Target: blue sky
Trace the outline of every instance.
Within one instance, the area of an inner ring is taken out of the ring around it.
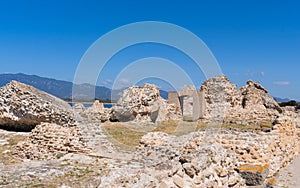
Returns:
[[[231,81],[241,86],[249,79],[261,82],[270,91],[273,96],[286,97],[300,100],[300,80],[298,79],[300,64],[300,3],[296,1],[213,1],[175,1],[158,0],[146,1],[107,1],[13,1],[0,1],[0,73],[19,73],[34,74],[59,79],[72,81],[78,64],[82,56],[92,43],[109,31],[126,24],[141,21],[160,21],[172,23],[188,29],[202,39],[213,53],[221,67],[223,73],[227,75]],[[125,53],[116,54],[100,77],[99,84],[105,84],[109,86],[109,82],[118,71],[121,66],[135,59],[154,55],[171,58],[181,66],[190,67],[188,58],[172,49],[160,45],[150,44],[142,44],[128,49]],[[204,76],[191,73],[197,88],[204,80]],[[166,89],[168,84],[162,84]]]

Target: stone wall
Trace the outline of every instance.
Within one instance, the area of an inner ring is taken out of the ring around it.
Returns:
[[[260,84],[252,81],[248,81],[246,85],[242,87],[239,91],[240,95],[241,105],[236,105],[231,108],[227,111],[225,121],[228,122],[234,122],[234,123],[243,121],[249,123],[250,123],[273,122],[283,111],[275,100],[270,95],[266,89]]]
[[[236,85],[231,83],[225,75],[220,75],[207,80],[202,85],[197,94],[196,90],[191,86],[184,87],[182,91],[178,92],[178,96],[180,100],[180,108],[182,109],[183,117],[192,117],[193,120],[199,120],[206,122],[228,123],[241,124],[260,124],[274,121],[283,111],[278,104],[263,86],[257,82],[249,81],[241,89],[237,89]],[[175,100],[175,94],[170,95],[169,103]]]
[[[277,171],[291,162],[298,153],[297,148],[299,144],[296,133],[296,128],[290,118],[284,116],[277,119],[274,123],[273,130],[267,133],[259,131],[224,129],[210,129],[177,137],[158,132],[146,134],[140,141],[140,145],[135,153],[134,161],[139,162],[145,166],[137,169],[129,165],[127,169],[121,169],[123,173],[117,169],[114,170],[105,178],[104,185],[111,185],[131,187],[135,185],[144,186],[149,186],[149,181],[145,181],[151,179],[151,186],[156,187],[242,187],[246,185],[252,185],[259,186],[267,184],[267,179],[272,177]],[[121,174],[117,178],[115,174]]]
[[[24,159],[52,159],[61,157],[67,153],[85,153],[89,151],[82,139],[77,127],[65,127],[55,124],[43,123],[36,126],[32,131],[30,135],[26,141],[18,143],[13,152],[16,157]]]
[[[266,122],[273,122],[276,118],[282,111],[277,102],[271,97],[266,89],[260,84],[252,81],[248,81],[247,84],[238,90],[235,84],[231,84],[227,77],[223,75],[208,79],[201,87],[201,90],[205,96],[206,110],[203,118],[209,121],[213,121],[218,120],[226,123],[249,124]]]
[[[203,109],[203,95],[202,95],[196,90],[195,86],[187,85],[185,85],[181,91],[177,92],[169,92],[168,97],[168,103],[170,104],[174,104],[180,108],[183,118],[183,120],[197,120],[204,114],[202,113],[201,112],[201,106]]]

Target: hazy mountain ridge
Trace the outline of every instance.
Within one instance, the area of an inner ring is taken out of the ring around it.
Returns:
[[[287,98],[274,97],[274,99],[278,102],[288,102],[292,100],[288,98]]]
[[[72,96],[73,83],[71,82],[49,78],[42,77],[34,75],[27,75],[22,73],[14,74],[9,73],[7,74],[0,74],[0,87],[4,86],[11,81],[14,80],[30,85],[60,98],[71,98]],[[117,99],[121,96],[122,90],[113,90],[113,91],[109,88],[102,86],[96,86],[95,91],[95,97],[101,99],[113,99]],[[77,89],[83,93],[76,94],[76,98],[85,98],[85,96],[89,96],[93,90],[94,86],[90,84],[79,84],[81,85],[76,85]],[[162,98],[167,98],[168,92],[160,90]]]
[[[60,98],[70,98],[72,97],[72,93],[73,83],[71,82],[59,80],[32,75],[27,75],[25,74],[19,73],[17,74],[0,74],[0,86],[3,86],[10,82],[10,81],[15,80],[32,86],[51,94]],[[96,86],[95,91],[96,89],[96,93],[95,97],[97,98],[106,99],[110,99],[111,95],[111,89],[101,86]],[[80,85],[76,85],[81,88],[82,88],[82,91],[88,91],[93,89],[93,86],[89,84],[82,84]]]

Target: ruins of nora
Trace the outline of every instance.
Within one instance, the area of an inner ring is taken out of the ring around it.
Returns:
[[[192,86],[185,86],[180,92],[170,92],[167,101],[160,96],[158,87],[152,84],[144,84],[140,86],[133,86],[124,90],[122,96],[112,108],[105,108],[97,100],[92,107],[86,108],[81,104],[77,104],[72,107],[60,99],[28,85],[13,81],[0,89],[0,126],[1,130],[0,135],[0,183],[1,187],[108,187],[256,187],[280,187],[281,183],[276,181],[278,173],[298,156],[300,139],[300,124],[298,111],[291,107],[281,107],[261,84],[253,81],[249,81],[239,89],[224,75],[219,75],[204,82],[199,90]],[[107,128],[125,126],[130,134],[135,131],[139,133],[140,137],[133,148],[127,149],[121,148],[125,143],[114,136],[124,136],[125,132],[112,135]],[[203,126],[195,131],[188,131],[183,134],[176,134],[176,125],[189,126],[189,124]],[[175,125],[173,131],[163,131],[154,127],[170,126]]]

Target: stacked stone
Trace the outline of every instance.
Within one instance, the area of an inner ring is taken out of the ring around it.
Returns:
[[[67,153],[85,153],[89,151],[85,144],[82,140],[82,138],[78,131],[77,127],[64,127],[59,125],[46,123],[43,123],[36,126],[31,132],[29,137],[26,141],[18,143],[18,144],[14,150],[14,155],[20,158],[27,159],[52,159],[58,157]]]
[[[277,154],[279,149],[279,147],[282,154],[281,162],[282,164],[281,168],[282,167],[283,167],[290,163],[291,160],[300,152],[299,147],[299,137],[300,139],[299,129],[296,125],[293,118],[282,116],[278,118],[277,118],[275,122],[273,127],[274,131],[273,133],[279,135],[279,139],[281,139],[276,142],[277,146],[274,148],[278,151],[273,152],[276,153],[279,157],[280,155],[281,154]]]
[[[178,137],[174,136],[168,136],[167,134],[158,132],[145,134],[140,141],[140,145],[134,155],[134,160],[145,166],[138,171],[126,169],[129,176],[122,174],[123,183],[110,176],[105,180],[112,184],[117,183],[121,186],[133,186],[132,181],[132,176],[143,174],[146,177],[152,178],[153,186],[172,187],[240,187],[246,185],[256,186],[266,184],[267,177],[271,177],[279,170],[288,164],[298,153],[297,149],[298,143],[295,124],[287,117],[280,117],[275,122],[271,132],[253,131],[245,131],[230,129],[210,129]],[[134,181],[140,185],[145,185],[142,179]],[[110,173],[114,174],[120,172],[117,170]]]
[[[30,130],[42,122],[46,122],[53,123],[65,126],[71,126],[75,124],[75,119],[70,106],[65,102],[51,95],[37,89],[31,86],[27,85],[14,81],[12,81],[5,86],[0,89],[0,126],[9,129],[23,130],[26,131]]]
[[[182,169],[177,172],[173,177],[174,182],[177,186],[180,178],[183,186],[188,183],[190,188],[191,186],[199,187],[239,187],[244,185],[245,181],[241,177],[235,170],[236,159],[232,153],[230,153],[219,144],[212,144],[210,145],[204,145],[194,148],[194,152],[190,150],[188,151],[192,153],[186,153],[185,150],[181,151],[185,154],[181,154],[180,161],[182,165]]]
[[[125,169],[115,169],[111,171],[110,175],[104,178],[103,185],[108,184],[112,185],[132,187],[137,185],[145,187],[150,179],[152,187],[235,187],[239,187],[245,185],[245,181],[241,177],[234,169],[236,164],[234,154],[233,153],[229,153],[219,144],[211,144],[205,141],[204,145],[192,147],[188,146],[191,138],[195,138],[200,135],[191,134],[179,137],[172,136],[168,136],[164,133],[150,133],[146,135],[141,139],[140,146],[134,154],[135,156],[133,160],[138,162],[144,166],[136,170],[133,166],[129,166]],[[123,170],[127,172],[121,175],[116,177]],[[203,136],[207,135],[203,131]],[[182,143],[186,143],[183,148]],[[190,147],[189,151],[185,148]]]
[[[224,149],[228,152],[234,154],[233,157],[236,157],[235,165],[237,168],[242,165],[252,165],[254,164],[263,167],[267,165],[267,169],[268,173],[264,177],[273,175],[279,170],[284,167],[291,162],[293,158],[297,155],[299,151],[297,149],[299,144],[298,139],[297,133],[295,125],[290,118],[284,117],[279,117],[275,122],[273,127],[274,131],[267,133],[262,132],[258,131],[253,132],[245,131],[245,132],[234,130],[208,131],[206,132],[206,136],[201,133],[196,133],[197,137],[193,139],[188,143],[184,146],[185,153],[193,153],[194,148],[199,147],[204,144],[202,140],[207,140],[207,134],[214,138],[211,144],[217,143],[221,144]]]
[[[235,84],[231,84],[227,77],[224,75],[219,75],[221,76],[214,77],[204,82],[201,87],[200,92],[204,93],[205,98],[204,102],[206,107],[205,111],[202,117],[203,120],[210,121],[222,122],[225,118],[226,112],[229,108],[238,106],[239,108],[241,105],[241,101],[239,97],[240,95],[239,91],[236,89],[236,85]]]

